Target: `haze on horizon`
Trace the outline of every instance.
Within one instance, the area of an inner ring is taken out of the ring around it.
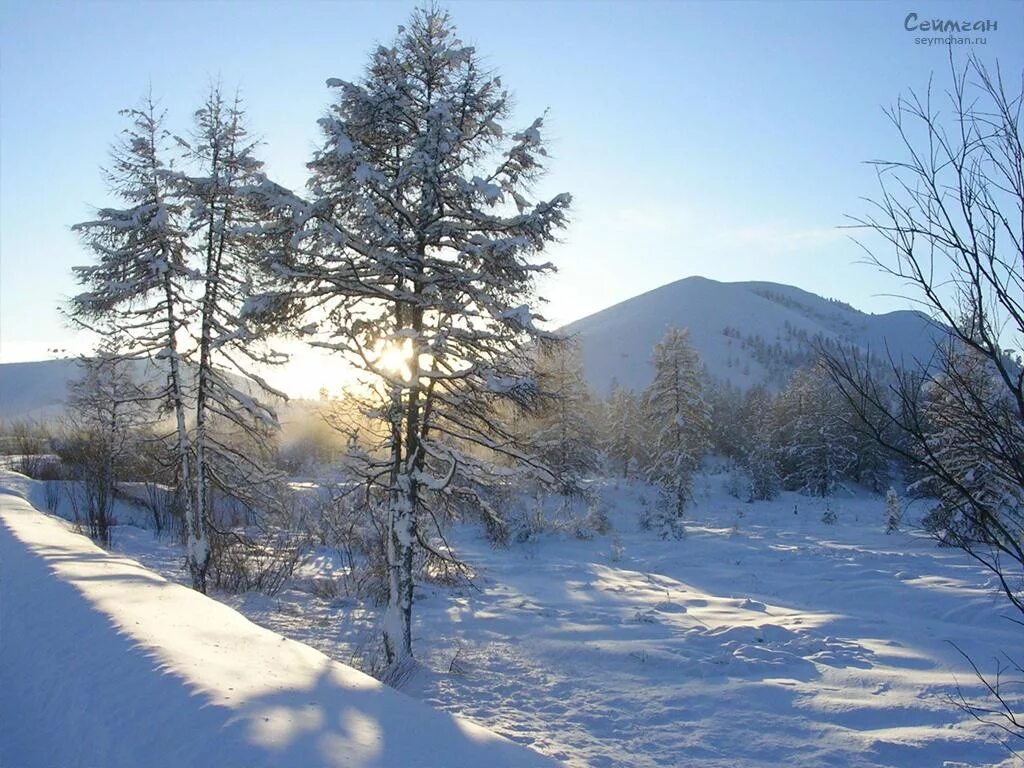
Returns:
[[[561,271],[542,285],[550,321],[558,326],[691,274],[723,281],[763,280],[794,285],[874,313],[906,308],[899,286],[860,262],[863,253],[839,226],[866,209],[862,198],[876,192],[874,171],[864,160],[899,156],[897,137],[881,111],[909,88],[923,90],[934,72],[937,90],[948,80],[949,48],[916,44],[905,22],[913,7],[893,3],[683,3],[462,2],[449,5],[463,38],[476,45],[517,97],[519,123],[549,108],[545,121],[555,149],[541,193],[572,192],[574,220],[562,242],[547,253]],[[0,362],[39,359],[55,348],[78,352],[88,347],[65,326],[57,306],[76,291],[70,267],[90,260],[69,228],[109,201],[100,169],[123,124],[117,110],[135,105],[149,87],[167,109],[171,126],[183,132],[211,77],[242,91],[271,178],[301,188],[308,159],[318,136],[316,121],[331,99],[326,78],[357,78],[373,44],[390,40],[415,3],[236,3],[198,4],[174,0],[158,3],[6,2],[0,39],[2,169],[0,185]],[[992,19],[999,24],[982,45],[953,47],[955,59],[972,52],[1012,74],[1023,69],[1024,12],[1013,2],[928,4],[927,17]],[[285,388],[307,396],[345,376],[295,343],[298,361],[276,380]]]

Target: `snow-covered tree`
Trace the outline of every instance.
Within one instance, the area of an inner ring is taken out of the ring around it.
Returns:
[[[263,181],[262,164],[255,156],[256,142],[249,137],[240,100],[227,101],[215,84],[197,113],[191,138],[178,140],[186,152],[189,169],[173,176],[177,195],[188,212],[188,228],[197,262],[195,268],[199,283],[198,326],[192,329],[196,336],[195,467],[197,514],[190,532],[189,565],[196,588],[204,592],[211,551],[209,538],[214,517],[213,488],[252,504],[274,501],[267,482],[274,475],[259,457],[272,433],[280,426],[268,398],[285,398],[254,372],[254,365],[280,364],[285,358],[266,347],[263,336],[245,322],[243,311],[253,294],[273,287],[270,275],[263,269],[262,222],[263,209],[252,190]]]
[[[709,436],[713,452],[726,458],[741,460],[747,451],[751,437],[748,423],[745,418],[744,395],[739,389],[727,381],[715,381],[706,387],[705,398],[711,413],[710,430]]]
[[[941,93],[930,84],[925,92],[903,94],[887,113],[902,150],[894,159],[875,161],[880,187],[866,215],[856,220],[882,247],[865,246],[871,261],[911,291],[910,297],[948,333],[950,342],[985,359],[990,375],[981,381],[988,391],[974,391],[969,376],[946,370],[947,380],[959,380],[947,389],[963,404],[968,445],[982,449],[975,455],[981,470],[1020,495],[1024,486],[1024,385],[1021,354],[1024,349],[1024,137],[1021,127],[1022,81],[1020,70],[987,65],[973,55],[963,62],[951,55],[948,87]],[[980,534],[958,538],[955,543],[993,574],[1009,602],[1024,615],[1024,519],[993,515],[991,499],[961,481],[969,477],[935,450],[934,436],[921,403],[932,378],[931,361],[893,361],[890,382],[878,380],[851,355],[832,355],[829,364],[834,377],[853,407],[879,415],[875,437],[947,492],[957,496],[960,519]],[[1005,695],[1010,685],[979,675],[993,697],[981,704],[962,701],[965,711],[1018,737],[1024,735],[1024,716]]]
[[[621,387],[613,381],[612,391],[605,404],[602,427],[602,446],[612,471],[624,478],[628,478],[637,471],[641,456],[642,428],[641,417],[642,411],[640,401],[634,392]]]
[[[283,359],[266,350],[242,317],[249,295],[266,289],[269,278],[262,268],[263,209],[252,188],[266,185],[245,130],[239,103],[226,103],[216,87],[195,117],[196,127],[190,142],[177,137],[174,145],[185,153],[178,168],[167,157],[171,136],[151,98],[125,114],[131,121],[122,142],[115,146],[107,173],[110,189],[127,207],[101,209],[93,220],[74,226],[96,258],[93,264],[74,268],[78,281],[86,290],[71,301],[69,315],[79,324],[118,342],[113,354],[126,359],[151,359],[167,367],[167,385],[151,397],[162,400],[174,416],[179,497],[184,507],[187,559],[194,587],[203,591],[210,554],[211,484],[244,496],[264,487],[267,472],[242,445],[259,446],[266,431],[277,425],[273,411],[252,394],[266,385],[244,365],[279,362]],[[241,388],[226,370],[246,374],[254,386]],[[188,413],[194,397],[195,419]]]
[[[67,313],[76,323],[118,343],[116,349],[108,348],[108,355],[128,359],[156,359],[166,363],[167,379],[164,388],[148,396],[164,402],[174,417],[177,469],[187,528],[193,530],[198,520],[192,495],[191,446],[186,423],[186,387],[178,341],[191,308],[187,293],[189,249],[181,205],[169,190],[169,168],[165,156],[169,134],[164,125],[164,114],[149,97],[139,107],[121,112],[130,121],[122,140],[113,147],[106,175],[109,189],[125,207],[99,209],[94,219],[73,226],[96,259],[92,264],[74,267],[76,280],[85,290],[71,300]]]
[[[569,195],[535,203],[529,199],[531,185],[544,169],[540,118],[518,133],[505,130],[512,104],[498,77],[483,68],[477,51],[458,40],[450,15],[434,7],[415,12],[392,44],[376,48],[361,82],[328,80],[340,95],[320,123],[324,142],[312,160],[308,202],[273,185],[265,188],[266,202],[281,224],[291,219],[292,232],[282,225],[274,270],[291,280],[292,290],[265,297],[250,313],[268,318],[291,317],[299,328],[316,322],[325,334],[316,342],[348,358],[363,374],[363,411],[383,426],[377,446],[349,456],[385,516],[389,595],[384,623],[384,646],[390,663],[411,657],[415,551],[435,549],[422,523],[453,498],[483,501],[473,488],[498,474],[506,478],[530,464],[505,416],[535,403],[538,387],[529,360],[529,342],[544,335],[530,306],[536,277],[552,268],[535,258],[566,223]]]
[[[845,417],[850,434],[854,459],[848,471],[852,479],[861,485],[879,494],[889,487],[892,482],[895,462],[892,452],[871,437],[869,428],[862,424],[862,419],[853,411],[844,407]]]
[[[778,495],[781,485],[778,456],[776,410],[772,396],[763,387],[754,387],[745,395],[742,413],[742,418],[748,437],[743,448],[741,464],[750,477],[750,493],[753,500],[769,500]]]
[[[902,511],[899,497],[895,489],[891,487],[887,490],[885,499],[886,507],[886,533],[890,534],[899,530],[902,517]]]
[[[808,369],[799,369],[777,400],[777,418],[780,424],[779,444],[782,457],[783,482],[787,488],[818,496],[830,496],[849,473],[856,459],[854,437],[849,425],[847,404],[837,394],[826,370],[819,365]]]
[[[703,369],[698,353],[689,341],[689,332],[672,327],[668,330],[662,341],[655,346],[653,353],[654,379],[645,393],[645,416],[650,436],[648,478],[662,487],[662,499],[649,524],[666,536],[680,537],[684,535],[683,514],[693,495],[693,477],[709,447],[709,410],[703,396]]]
[[[926,519],[926,525],[951,543],[962,546],[993,542],[996,537],[1015,546],[1024,528],[1024,488],[1004,467],[1013,464],[1013,457],[1024,454],[1024,429],[1021,421],[1014,417],[1012,404],[998,384],[996,370],[986,358],[973,350],[951,343],[943,352],[943,369],[931,382],[923,412],[927,420],[927,449],[943,469],[946,477],[930,474],[918,485],[938,497],[941,506]],[[1001,426],[995,429],[989,424],[979,424],[979,413]]]
[[[536,369],[540,389],[548,394],[535,417],[525,422],[524,444],[551,470],[561,491],[569,494],[578,492],[581,487],[581,480],[597,471],[600,461],[593,401],[584,379],[582,362],[577,343],[569,339],[556,344],[548,345],[539,353]]]

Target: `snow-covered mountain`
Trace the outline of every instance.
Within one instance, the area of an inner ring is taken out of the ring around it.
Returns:
[[[796,368],[814,359],[814,339],[825,338],[885,355],[887,349],[897,359],[927,358],[941,333],[924,314],[907,310],[874,316],[795,287],[767,282],[720,282],[692,276],[635,297],[577,321],[561,329],[579,339],[588,384],[598,393],[607,395],[614,379],[627,388],[642,389],[651,381],[650,353],[670,325],[687,328],[711,376],[744,389],[758,383],[781,387]],[[0,364],[0,420],[38,420],[58,415],[63,408],[68,383],[82,375],[76,359]],[[139,361],[136,379],[155,381],[164,375],[154,365]]]
[[[866,314],[846,304],[787,285],[764,282],[720,282],[696,276],[674,282],[625,301],[577,321],[561,329],[579,340],[587,381],[594,391],[605,396],[614,382],[639,391],[652,380],[651,350],[671,325],[688,329],[711,377],[745,389],[758,383],[781,387],[795,369],[815,359],[814,341],[824,338],[906,361],[928,358],[942,332],[922,312],[900,311],[878,315]]]
[[[41,422],[56,418],[63,413],[68,394],[68,385],[82,377],[83,371],[77,358],[0,364],[0,422],[28,421]],[[166,380],[167,372],[160,364],[146,360],[138,360],[130,362],[133,381],[158,386]],[[241,391],[255,394],[255,386],[239,376],[228,374],[229,378]]]
[[[68,392],[68,384],[83,375],[77,359],[78,358],[0,364],[0,421],[25,420],[31,421],[44,420],[61,414]]]

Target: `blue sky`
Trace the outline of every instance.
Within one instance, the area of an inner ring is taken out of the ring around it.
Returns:
[[[906,301],[886,296],[900,289],[859,261],[860,251],[837,226],[866,208],[860,198],[875,192],[874,172],[861,161],[896,155],[895,135],[881,113],[906,87],[924,88],[931,73],[943,84],[948,70],[948,49],[918,45],[904,26],[905,16],[995,19],[999,26],[975,52],[1019,76],[1024,66],[1024,6],[1020,3],[504,2],[450,2],[462,39],[475,44],[516,95],[518,122],[525,124],[546,108],[554,160],[540,192],[570,191],[575,197],[572,227],[549,255],[562,271],[544,286],[549,316],[563,323],[673,280],[696,274],[722,280],[771,280],[788,283],[876,312],[905,307]],[[298,187],[317,136],[316,121],[330,99],[327,77],[357,78],[374,43],[390,40],[414,3],[282,2],[58,2],[5,0],[0,47],[0,361],[36,359],[73,342],[55,307],[74,291],[70,267],[87,259],[68,227],[109,201],[98,169],[122,125],[116,111],[135,104],[150,85],[170,113],[171,124],[184,131],[211,78],[242,88],[253,129],[268,142],[262,153],[272,177]]]

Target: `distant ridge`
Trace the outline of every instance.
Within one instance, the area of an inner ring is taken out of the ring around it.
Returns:
[[[83,373],[79,358],[72,358],[0,364],[0,421],[9,422],[19,421],[40,422],[58,418],[64,411],[70,383],[81,378]],[[131,362],[134,381],[141,383],[163,384],[168,372],[157,362],[146,360],[135,360]],[[234,374],[228,375],[242,391],[256,392],[253,384]]]
[[[608,394],[614,381],[636,391],[648,386],[653,374],[649,361],[653,345],[659,342],[670,325],[688,329],[712,379],[746,389],[758,384],[780,388],[797,368],[814,360],[814,340],[831,339],[882,355],[887,353],[905,361],[928,358],[941,331],[925,314],[914,311],[900,311],[878,315],[864,313],[846,304],[787,285],[765,282],[720,282],[697,276],[679,280],[617,304],[565,326],[562,331],[579,339],[587,383],[600,395]]]

